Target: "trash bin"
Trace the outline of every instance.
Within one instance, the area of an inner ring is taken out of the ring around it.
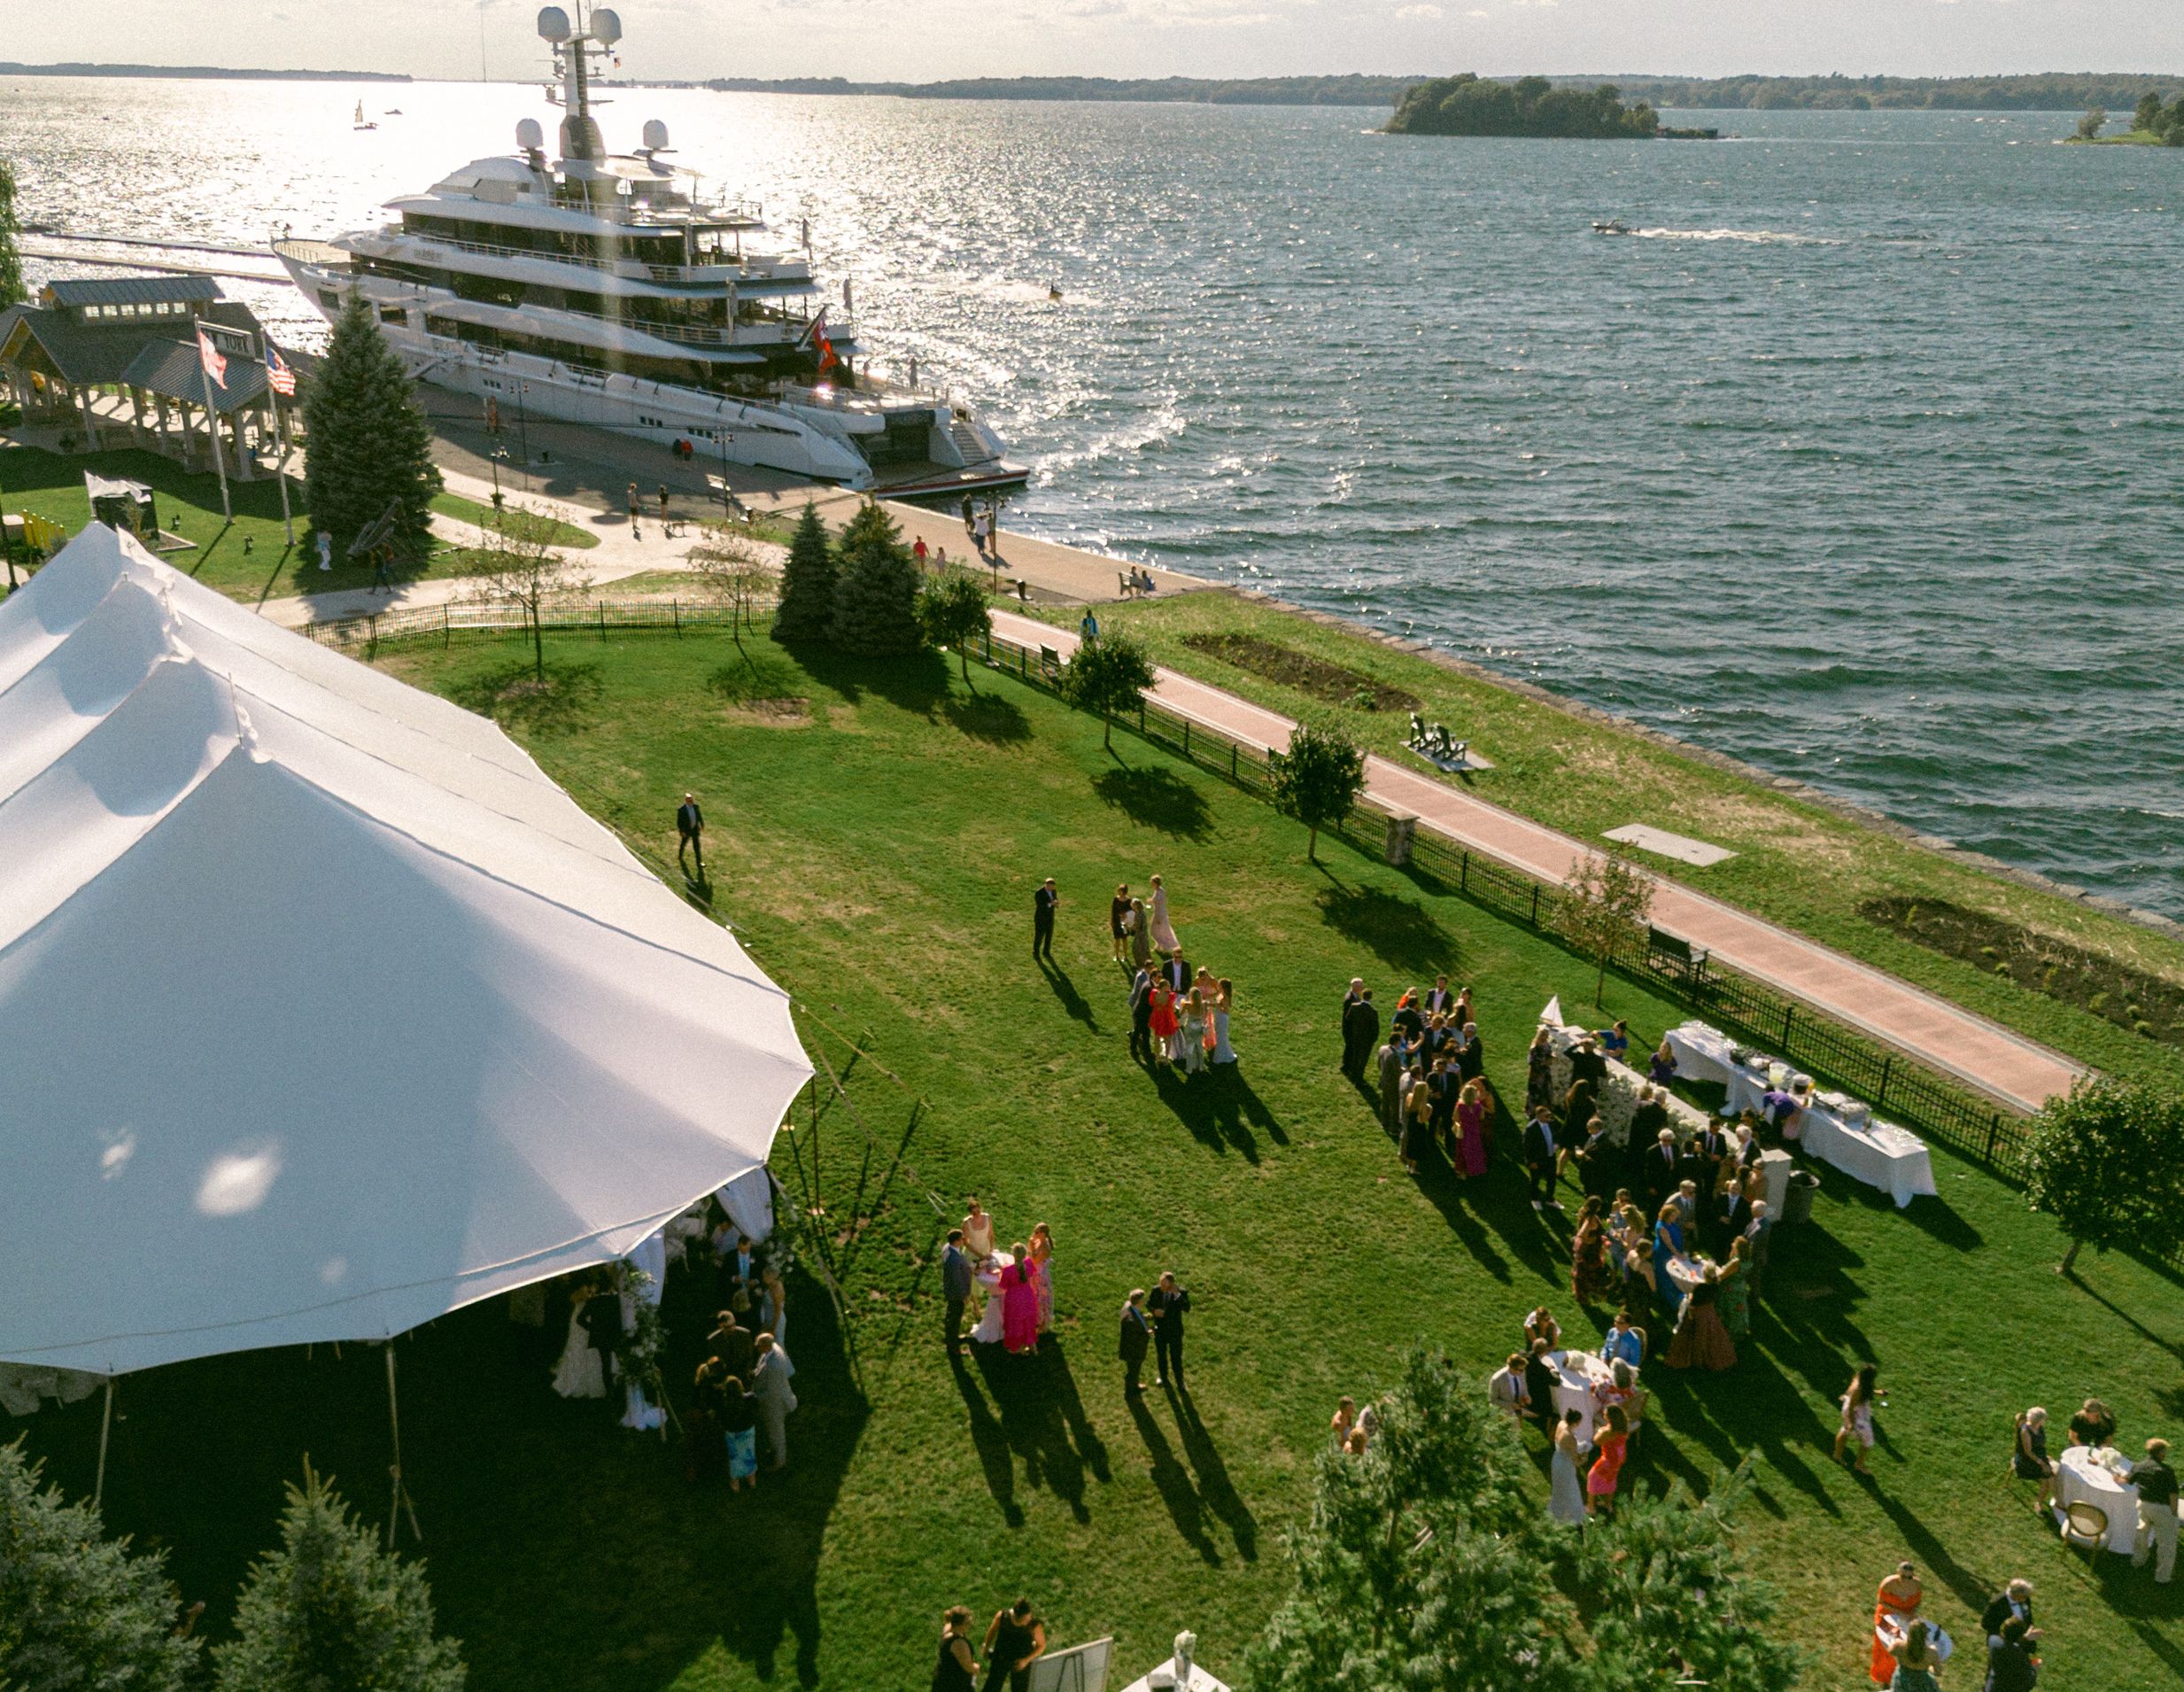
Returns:
[[[1815,1194],[1821,1184],[1817,1176],[1801,1168],[1790,1175],[1782,1222],[1785,1224],[1804,1223],[1811,1220]]]

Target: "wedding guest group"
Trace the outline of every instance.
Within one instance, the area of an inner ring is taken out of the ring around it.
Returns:
[[[992,1214],[972,1194],[963,1222],[948,1231],[941,1256],[944,1345],[951,1357],[960,1356],[963,1339],[981,1347],[997,1346],[1011,1355],[1035,1355],[1042,1336],[1055,1332],[1054,1238],[1047,1222],[1036,1223],[1026,1238],[999,1248]],[[974,1302],[983,1306],[966,1337],[962,1327]]]
[[[1152,876],[1150,902],[1131,896],[1127,883],[1119,884],[1111,903],[1110,927],[1116,959],[1135,966],[1128,995],[1131,1026],[1129,1046],[1133,1059],[1147,1067],[1191,1077],[1230,1074],[1238,1059],[1228,1034],[1235,992],[1234,982],[1189,962],[1171,921],[1162,877]]]

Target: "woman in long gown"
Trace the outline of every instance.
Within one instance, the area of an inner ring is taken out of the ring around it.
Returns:
[[[974,1264],[982,1263],[994,1252],[994,1225],[990,1214],[983,1209],[978,1198],[972,1194],[968,1199],[968,1213],[963,1223],[966,1251]]]
[[[1003,1344],[1005,1338],[1004,1322],[1005,1306],[1002,1286],[1003,1267],[1000,1260],[990,1257],[980,1261],[974,1277],[984,1300],[980,1318],[969,1336],[973,1343],[990,1346]]]
[[[1628,1448],[1628,1430],[1625,1414],[1620,1406],[1610,1406],[1603,1413],[1606,1425],[1597,1432],[1596,1443],[1599,1454],[1586,1477],[1586,1490],[1589,1507],[1594,1513],[1612,1515],[1620,1473]]]
[[[1583,1306],[1608,1301],[1620,1291],[1620,1279],[1612,1262],[1609,1242],[1599,1213],[1599,1199],[1589,1197],[1581,1211],[1572,1246],[1572,1292]]]
[[[1923,1601],[1923,1587],[1917,1578],[1914,1565],[1908,1561],[1899,1564],[1896,1571],[1878,1585],[1873,1619],[1874,1634],[1872,1639],[1869,1678],[1878,1686],[1888,1686],[1894,1676],[1897,1660],[1888,1646],[1880,1642],[1879,1631],[1884,1622],[1892,1619],[1903,1630],[1909,1629]]]
[[[1746,1238],[1740,1234],[1731,1241],[1729,1255],[1719,1270],[1719,1295],[1717,1305],[1723,1325],[1732,1340],[1745,1339],[1750,1332],[1750,1291]]]
[[[553,1377],[554,1390],[563,1398],[604,1399],[607,1395],[607,1386],[601,1358],[583,1323],[584,1306],[594,1293],[590,1288],[579,1288],[573,1300],[567,1340]]]
[[[1528,1116],[1533,1106],[1552,1102],[1553,1090],[1552,1072],[1553,1056],[1550,1030],[1543,1025],[1537,1032],[1529,1052],[1526,1106]]]
[[[1587,1516],[1584,1490],[1580,1473],[1581,1449],[1577,1436],[1578,1411],[1567,1411],[1553,1437],[1553,1452],[1551,1467],[1552,1482],[1548,1512],[1553,1520],[1566,1525],[1583,1526]]]
[[[1054,1296],[1052,1287],[1050,1264],[1053,1254],[1053,1246],[1048,1224],[1042,1222],[1034,1226],[1029,1244],[1028,1260],[1034,1271],[1038,1303],[1040,1332],[1053,1331]]]
[[[1135,966],[1142,967],[1150,963],[1151,957],[1151,943],[1150,936],[1150,917],[1142,898],[1132,897],[1128,929],[1132,959]]]
[[[1720,1288],[1717,1269],[1709,1264],[1703,1277],[1689,1294],[1665,1359],[1669,1367],[1677,1369],[1698,1367],[1717,1371],[1735,1367],[1737,1351],[1722,1321],[1718,1308]]]
[[[1420,1154],[1431,1142],[1431,1092],[1423,1076],[1413,1070],[1407,1083],[1401,1121],[1401,1132],[1398,1151],[1407,1172],[1418,1173]]]
[[[1012,1261],[1001,1271],[999,1290],[1003,1306],[1003,1344],[1011,1354],[1036,1352],[1040,1325],[1040,1303],[1036,1273],[1028,1261],[1028,1247],[1020,1242],[1011,1246]]]
[[[1156,873],[1150,878],[1152,892],[1150,911],[1151,944],[1172,957],[1181,951],[1180,942],[1169,919],[1166,896],[1161,877]]]
[[[1490,1114],[1483,1081],[1475,1079],[1466,1083],[1460,1090],[1455,1114],[1458,1134],[1459,1174],[1468,1178],[1483,1176],[1487,1172],[1487,1134]]]
[[[1228,977],[1218,980],[1212,1013],[1212,1044],[1209,1061],[1215,1066],[1235,1065],[1238,1059],[1229,1043],[1228,1029],[1233,1000],[1233,983]]]
[[[1205,1066],[1204,1039],[1207,1025],[1205,1005],[1199,990],[1194,987],[1186,999],[1181,1027],[1171,1054],[1189,1075],[1199,1074]]]
[[[1149,1029],[1155,1041],[1155,1053],[1163,1064],[1172,1059],[1173,1044],[1181,1026],[1173,992],[1163,983],[1156,983],[1150,997]]]
[[[1683,1255],[1684,1248],[1684,1231],[1679,1220],[1680,1208],[1672,1199],[1662,1206],[1654,1225],[1652,1254],[1654,1289],[1673,1319],[1680,1316],[1684,1296],[1667,1268],[1670,1260]]]

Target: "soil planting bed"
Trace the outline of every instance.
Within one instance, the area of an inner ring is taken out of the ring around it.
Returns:
[[[1350,669],[1252,635],[1227,633],[1184,635],[1182,644],[1271,681],[1297,688],[1328,704],[1348,708],[1409,711],[1421,709],[1419,696]]]

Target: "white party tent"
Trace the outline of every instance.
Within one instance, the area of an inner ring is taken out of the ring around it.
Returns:
[[[810,1074],[786,999],[724,930],[686,906],[491,723],[270,624],[159,563],[133,540],[93,525],[0,608],[0,1360],[111,1375],[211,1354],[313,1341],[383,1339],[500,1291],[623,1256],[696,1199],[763,1165],[784,1110]]]

